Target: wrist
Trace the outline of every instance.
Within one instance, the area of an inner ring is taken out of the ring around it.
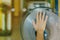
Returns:
[[[39,33],[43,34],[45,32],[42,30],[37,30],[37,33]]]
[[[44,32],[37,32],[37,36],[36,39],[39,40],[44,40],[44,34],[43,36]]]
[[[42,35],[43,37],[44,32],[37,32],[37,36],[40,35]]]

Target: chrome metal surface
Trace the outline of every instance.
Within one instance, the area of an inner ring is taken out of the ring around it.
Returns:
[[[52,12],[42,9],[38,8],[37,9],[30,11],[30,13],[26,18],[22,27],[22,31],[21,29],[23,40],[36,40],[35,31],[32,24],[32,20],[35,20],[36,16],[37,13],[40,12],[45,12],[46,14],[47,16],[48,14],[48,19],[47,23],[46,28],[48,31],[48,39],[46,40],[60,40],[60,18]]]

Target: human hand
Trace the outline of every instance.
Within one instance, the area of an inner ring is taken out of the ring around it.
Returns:
[[[32,21],[34,27],[36,31],[43,32],[44,32],[44,31],[46,27],[46,23],[48,18],[47,14],[46,17],[44,12],[42,16],[42,13],[40,11],[38,16],[38,12],[36,18],[36,24],[34,20],[33,19],[33,23]],[[45,20],[44,18],[45,16]]]

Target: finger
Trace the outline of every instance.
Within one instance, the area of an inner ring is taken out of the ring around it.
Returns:
[[[44,30],[45,30],[47,21],[48,17],[47,15],[45,21],[43,25]]]
[[[40,11],[40,22],[41,20],[41,15],[42,13]]]
[[[45,12],[43,12],[42,21],[44,21]]]
[[[46,25],[47,22],[48,16],[46,16],[45,23]]]
[[[32,23],[35,30],[37,31],[38,27],[36,27],[36,25],[34,21],[32,22],[34,23]]]
[[[37,12],[36,21],[37,23],[38,21],[38,14]]]
[[[35,29],[36,29],[36,25],[34,20],[33,19],[32,23]]]

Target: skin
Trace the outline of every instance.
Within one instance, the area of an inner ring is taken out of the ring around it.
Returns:
[[[36,23],[35,23],[34,19],[32,23],[33,23],[34,28],[37,32],[37,35],[36,40],[44,40],[44,36],[43,36],[45,28],[46,28],[46,23],[48,18],[47,14],[44,21],[45,12],[44,14],[43,12],[43,16],[41,12],[40,11],[38,15],[38,12],[36,18]]]

